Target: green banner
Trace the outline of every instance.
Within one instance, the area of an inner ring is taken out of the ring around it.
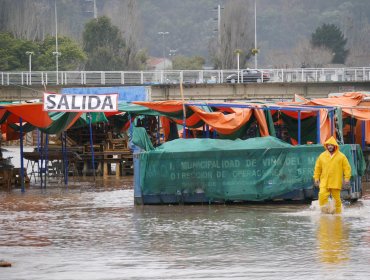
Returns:
[[[316,159],[323,150],[321,145],[290,146],[272,147],[266,138],[258,138],[260,142],[240,141],[236,142],[237,150],[230,146],[233,141],[225,140],[204,139],[200,142],[195,139],[180,139],[174,144],[177,148],[181,142],[186,151],[174,152],[170,146],[143,153],[140,157],[140,170],[142,191],[144,195],[153,194],[191,194],[204,192],[209,199],[261,201],[274,198],[292,191],[307,188],[312,188],[313,181],[312,177]],[[362,163],[362,152],[351,151],[351,145],[344,145],[340,147],[350,161],[353,176],[360,174],[363,167],[358,168]],[[266,143],[267,147],[261,148]],[[224,149],[216,147],[228,147]]]

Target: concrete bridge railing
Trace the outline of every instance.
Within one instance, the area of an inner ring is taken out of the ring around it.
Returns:
[[[344,82],[366,82],[370,81],[370,67],[354,67],[352,68],[304,68],[282,69],[263,69],[253,70],[254,74],[245,80],[241,72],[247,70],[239,70],[239,79],[234,77],[238,77],[238,70],[177,70],[155,71],[50,71],[0,72],[0,86],[27,85],[32,86],[49,85],[82,86],[108,86],[131,85],[179,84],[181,80],[186,84],[212,84],[253,82],[274,83],[311,83]],[[235,74],[233,79],[228,78],[231,74]]]

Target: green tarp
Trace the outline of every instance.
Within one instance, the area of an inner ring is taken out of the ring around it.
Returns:
[[[43,132],[50,134],[56,134],[61,132],[65,130],[70,124],[76,116],[78,114],[75,112],[52,112],[48,114],[53,121],[49,127],[45,128],[38,128]],[[87,114],[82,114],[76,122],[71,127],[74,128],[87,127],[89,121],[87,118]],[[91,113],[91,123],[109,122],[108,121],[104,113]],[[23,131],[26,133],[36,129],[36,127],[29,124],[23,125]],[[11,124],[10,127],[16,131],[20,131],[20,126],[15,124]]]
[[[195,139],[179,139],[166,143],[154,150],[140,154],[140,183],[143,195],[152,195],[167,194],[171,195],[203,193],[211,200],[230,200],[263,201],[297,190],[312,188],[312,178],[314,166],[317,157],[323,150],[322,145],[292,146],[273,137],[264,137],[245,140]],[[354,177],[363,175],[365,167],[363,156],[358,144],[355,151],[351,151],[351,145],[341,145],[341,150],[349,159]]]
[[[154,150],[153,144],[152,144],[148,135],[144,127],[137,127],[133,126],[132,141],[133,144],[137,146],[146,151]]]

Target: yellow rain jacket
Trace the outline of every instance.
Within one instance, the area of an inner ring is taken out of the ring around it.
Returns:
[[[320,180],[320,188],[342,189],[343,181],[343,173],[346,180],[350,180],[351,174],[351,167],[348,160],[344,154],[339,151],[339,147],[334,137],[330,137],[324,144],[326,151],[320,154],[320,155],[316,161],[314,172],[314,180]],[[327,149],[327,144],[331,144],[335,146],[335,150],[332,156]]]

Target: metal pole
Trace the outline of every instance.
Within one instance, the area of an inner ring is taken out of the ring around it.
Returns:
[[[351,116],[350,123],[351,139],[352,143],[350,144],[355,144],[355,129],[353,116]]]
[[[42,190],[43,186],[43,172],[45,172],[44,169],[44,149],[45,151],[44,144],[44,134],[45,133],[41,132],[41,138],[40,155],[40,160],[38,162],[39,171],[40,183],[40,187]]]
[[[163,66],[164,64],[163,70],[167,69],[166,68],[165,53],[165,45],[164,32],[162,36],[163,36]]]
[[[92,128],[92,117],[90,112],[86,114],[89,121],[89,129],[90,139],[90,143],[92,158],[92,167],[93,171],[94,181],[96,180],[95,168],[95,164],[94,149],[93,145]]]
[[[97,11],[96,0],[94,0],[93,3],[93,7],[94,19],[97,19]]]
[[[362,139],[361,137],[362,150],[363,148],[364,150],[366,143],[366,138],[365,140],[366,134],[366,121],[361,121]]]
[[[59,53],[58,50],[58,32],[57,15],[57,1],[55,0],[55,52],[52,53],[56,56],[56,84],[59,84],[59,78],[58,67],[59,69],[58,63],[59,65],[58,60]]]
[[[332,111],[334,110],[330,111],[330,116],[329,114],[330,118],[330,122],[331,136],[334,136],[334,111]]]
[[[237,52],[237,71],[238,75],[237,78],[238,76],[237,81],[239,84],[240,80],[240,55],[238,50]]]
[[[321,139],[320,130],[320,112],[318,109],[317,114],[317,135],[316,139],[317,137],[316,141],[318,145],[319,144],[321,143],[320,137]]]
[[[210,138],[210,131],[208,123],[206,126],[206,138]]]
[[[32,56],[34,53],[35,52],[27,51],[26,54],[27,55],[29,56],[29,77],[28,84],[30,85],[32,84],[31,80],[32,66]]]
[[[33,55],[29,54],[29,76],[31,77],[32,62],[32,56]]]
[[[20,124],[20,157],[21,163],[20,161],[21,167],[20,171],[21,187],[21,192],[23,193],[25,192],[24,179],[24,167],[23,150],[23,122],[21,116],[19,120]]]
[[[63,132],[62,135],[62,150],[63,156],[64,178],[64,182],[67,187],[68,185],[68,166],[69,164],[67,154],[67,139],[66,132]]]
[[[170,33],[166,31],[167,32],[158,32],[159,35],[162,35],[163,51],[163,66],[164,64],[163,68],[164,68],[163,70],[167,69],[166,68],[166,62],[165,47],[165,35],[167,35]]]
[[[45,133],[45,148],[44,146],[45,152],[45,159],[44,157],[45,164],[44,181],[44,188],[46,189],[47,182],[48,168],[48,143],[49,145],[48,133]]]
[[[254,19],[255,31],[255,35],[254,33],[255,37],[254,39],[255,43],[255,50],[257,50],[257,24],[256,15],[257,17],[256,8],[256,0],[254,2]],[[255,68],[256,70],[258,66],[257,65],[257,59],[258,53],[255,53]]]
[[[37,127],[37,150],[39,153],[40,149],[40,131]]]
[[[218,5],[218,42],[220,48],[221,45],[221,5]]]
[[[298,110],[298,145],[301,145],[301,112],[302,111]]]

